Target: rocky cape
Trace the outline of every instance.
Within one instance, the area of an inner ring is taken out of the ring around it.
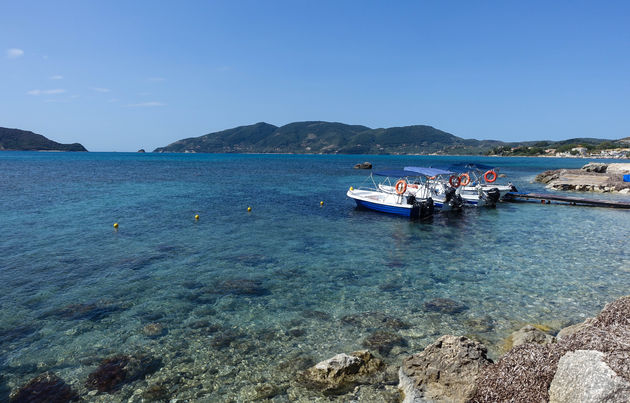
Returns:
[[[605,192],[611,192],[630,193],[630,182],[623,182],[623,175],[630,174],[630,163],[614,163],[610,164],[600,163],[590,163],[585,165],[580,169],[570,169],[548,170],[536,176],[535,181],[545,183],[547,188],[557,190],[564,190]]]
[[[42,135],[27,131],[16,129],[0,127],[0,150],[15,151],[72,151],[85,152],[87,151],[80,143],[66,144],[58,143],[47,138]]]

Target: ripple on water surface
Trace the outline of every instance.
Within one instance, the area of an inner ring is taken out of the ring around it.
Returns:
[[[168,396],[220,400],[274,397],[312,399],[318,396],[293,384],[295,373],[333,355],[367,347],[393,366],[445,333],[470,335],[488,344],[495,358],[505,336],[526,323],[543,323],[555,329],[596,313],[605,303],[626,293],[630,282],[630,257],[627,244],[630,215],[625,211],[530,204],[503,204],[494,209],[468,210],[462,214],[439,215],[426,222],[415,222],[356,209],[344,194],[348,186],[360,184],[366,173],[351,169],[357,158],[345,156],[146,155],[107,154],[42,156],[24,153],[25,157],[0,157],[7,191],[0,193],[0,204],[16,208],[0,210],[0,219],[12,232],[0,239],[3,262],[0,273],[0,367],[0,398],[46,371],[54,372],[81,395],[111,385],[111,390],[91,397],[95,401],[127,400],[139,387],[147,400]],[[544,159],[493,159],[521,190],[542,191],[527,180],[540,171],[578,162]],[[376,166],[437,165],[459,161],[456,157],[369,157]],[[130,375],[126,382],[97,381],[94,374],[104,365],[115,380],[124,371]]]

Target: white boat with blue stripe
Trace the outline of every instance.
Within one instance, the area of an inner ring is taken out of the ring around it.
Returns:
[[[408,170],[394,169],[372,172],[367,181],[371,181],[371,186],[358,188],[350,187],[346,195],[353,199],[359,208],[364,208],[380,212],[398,215],[413,218],[423,218],[431,216],[437,206],[431,196],[431,189],[427,188],[427,183],[424,179],[425,174]],[[379,176],[385,178],[377,183],[373,176]]]

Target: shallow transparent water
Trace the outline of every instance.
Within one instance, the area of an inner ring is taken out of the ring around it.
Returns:
[[[335,354],[363,348],[364,340],[379,328],[403,337],[406,342],[380,354],[392,366],[444,333],[467,334],[485,342],[496,358],[504,338],[525,323],[541,323],[557,328],[594,314],[607,302],[627,293],[630,285],[630,211],[537,204],[502,204],[495,209],[469,209],[459,215],[439,215],[424,223],[357,209],[344,193],[349,186],[362,184],[367,172],[351,169],[354,164],[368,159],[377,168],[422,165],[442,166],[471,160],[498,166],[521,191],[545,191],[531,180],[544,169],[581,166],[588,161],[575,159],[359,156],[74,154],[0,152],[0,257],[0,398],[40,373],[51,369],[83,394],[86,377],[105,356],[142,353],[161,357],[161,370],[101,401],[126,400],[135,387],[159,381],[171,385],[171,393],[184,399],[249,400],[253,385],[264,383],[282,385],[276,399],[290,399],[294,371]],[[449,298],[459,305],[456,313],[433,312],[424,305],[435,298]],[[142,330],[148,323],[161,323],[164,334],[151,338]],[[172,380],[186,372],[185,381]]]

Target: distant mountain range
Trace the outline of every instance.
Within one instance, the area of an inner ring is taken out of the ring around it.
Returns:
[[[80,143],[64,144],[58,143],[38,134],[28,131],[0,127],[0,150],[25,151],[87,151]]]
[[[182,139],[166,146],[155,149],[154,152],[197,153],[284,153],[317,154],[463,154],[471,155],[486,154],[506,155],[506,151],[513,148],[524,149],[530,152],[533,148],[537,153],[541,148],[562,145],[569,147],[573,144],[584,144],[621,143],[621,141],[584,138],[559,141],[537,141],[508,143],[495,140],[486,140],[464,139],[430,126],[422,125],[373,129],[364,126],[322,121],[294,122],[280,127],[263,122],[207,134],[199,137]]]
[[[179,140],[165,147],[157,148],[154,152],[238,153],[298,153],[321,154],[429,154],[433,153],[450,154],[479,154],[489,149],[507,144],[499,141],[464,139],[426,125],[373,129],[364,126],[318,121],[292,123],[279,127],[263,122],[208,134],[198,137]]]

